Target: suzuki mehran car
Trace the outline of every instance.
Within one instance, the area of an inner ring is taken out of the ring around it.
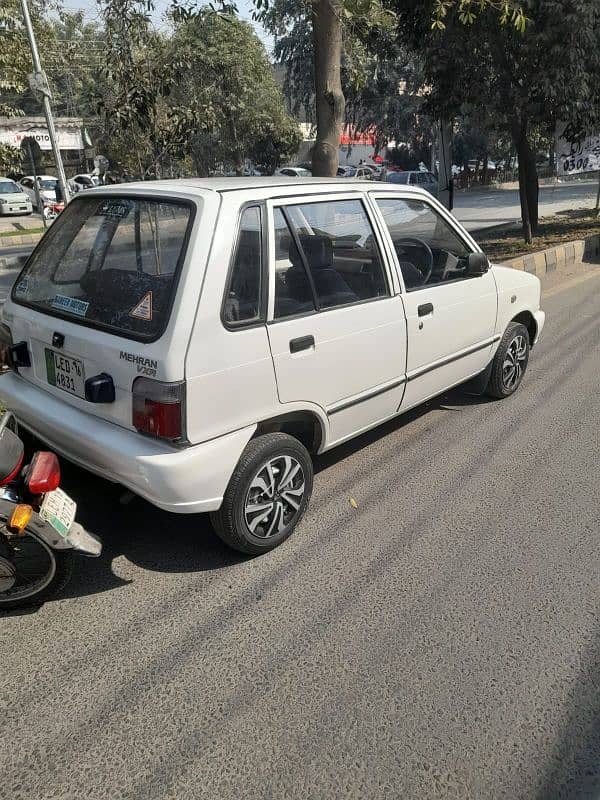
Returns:
[[[314,487],[311,454],[323,452],[471,378],[496,399],[508,397],[519,387],[545,318],[540,306],[540,281],[533,275],[490,264],[474,240],[430,194],[413,187],[355,181],[273,178],[170,180],[90,189],[74,198],[30,256],[3,311],[4,333],[10,343],[12,370],[0,377],[0,396],[23,426],[68,459],[174,513],[210,512],[216,531],[232,548],[258,554],[284,542],[302,519]]]

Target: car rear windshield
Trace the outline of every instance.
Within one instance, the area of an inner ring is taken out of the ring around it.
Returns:
[[[12,296],[15,302],[86,325],[117,331],[122,335],[141,340],[157,339],[166,327],[192,218],[191,204],[169,200],[127,197],[94,196],[72,201],[44,237],[16,282]]]

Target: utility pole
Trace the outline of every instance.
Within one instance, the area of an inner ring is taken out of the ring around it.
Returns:
[[[50,101],[51,94],[46,75],[42,68],[28,7],[27,0],[21,0],[23,16],[31,51],[34,71],[29,77],[31,89],[39,91],[42,95],[44,109],[48,131],[65,205],[70,201],[70,195],[56,134]]]

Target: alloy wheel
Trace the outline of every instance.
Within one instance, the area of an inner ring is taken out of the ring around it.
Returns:
[[[306,488],[305,476],[300,463],[293,456],[283,455],[270,460],[260,468],[251,482],[246,497],[244,509],[245,522],[252,535],[262,539],[267,539],[282,533],[289,525],[293,523],[300,512]]]
[[[526,366],[528,352],[527,349],[527,343],[524,336],[519,334],[509,344],[502,367],[502,378],[504,386],[507,390],[512,390],[520,382]]]

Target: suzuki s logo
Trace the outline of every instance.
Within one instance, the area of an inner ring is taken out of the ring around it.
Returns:
[[[52,339],[52,345],[57,348],[62,348],[64,345],[64,335],[58,332],[54,332]]]

